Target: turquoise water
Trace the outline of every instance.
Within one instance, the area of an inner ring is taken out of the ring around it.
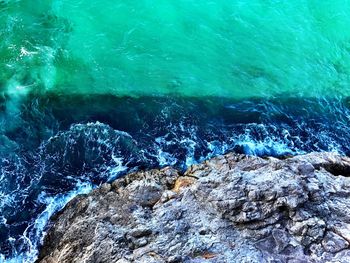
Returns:
[[[118,0],[89,1],[85,0],[0,0],[0,262],[31,262],[35,260],[50,217],[75,196],[132,171],[172,165],[183,171],[190,165],[229,151],[254,155],[282,157],[314,151],[333,151],[350,156],[350,0],[296,0],[292,1],[270,0]]]
[[[41,93],[52,92],[58,94],[112,94],[120,96],[165,95],[196,96],[219,96],[237,98],[257,96],[324,96],[349,95],[350,44],[350,0],[327,0],[323,1],[303,0],[292,1],[260,0],[243,1],[235,0],[200,1],[182,0],[175,1],[131,0],[78,1],[56,0],[35,2],[26,0],[0,2],[0,38],[0,85],[2,93],[13,94],[32,92]]]

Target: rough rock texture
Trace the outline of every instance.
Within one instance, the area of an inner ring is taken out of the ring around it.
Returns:
[[[272,158],[265,159],[233,154],[221,156],[192,167],[183,176],[171,168],[134,173],[117,180],[111,184],[105,184],[88,195],[76,197],[53,220],[53,224],[47,235],[39,257],[39,262],[116,262],[120,263],[133,262],[278,262],[350,262],[350,177],[350,159],[329,153],[317,153],[280,160]]]

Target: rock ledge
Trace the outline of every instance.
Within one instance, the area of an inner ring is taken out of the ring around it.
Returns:
[[[38,262],[46,263],[63,262],[116,262],[120,263],[135,262],[240,262],[350,262],[350,177],[350,159],[332,153],[313,153],[283,160],[232,154],[221,156],[191,167],[184,175],[171,168],[138,172],[130,174],[109,184],[105,184],[88,195],[75,197],[52,221],[52,226],[47,234],[40,252]]]

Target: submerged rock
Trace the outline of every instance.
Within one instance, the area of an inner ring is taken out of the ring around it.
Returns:
[[[229,154],[212,159],[201,164],[190,167],[184,175],[171,168],[138,172],[128,175],[109,184],[105,184],[90,194],[76,197],[52,221],[52,225],[47,234],[40,252],[38,262],[46,263],[59,262],[174,262],[346,262],[350,262],[350,177],[350,159],[329,153],[314,153],[281,160],[273,158],[263,158],[233,154]]]

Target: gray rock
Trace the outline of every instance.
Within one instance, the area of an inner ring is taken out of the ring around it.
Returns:
[[[37,262],[116,262],[120,263],[133,262],[234,262],[350,262],[350,177],[350,159],[332,153],[313,153],[281,160],[273,158],[263,158],[233,154],[217,157],[189,168],[184,175],[171,168],[133,173],[117,180],[111,184],[105,184],[88,195],[76,197],[57,215],[52,219],[52,225],[46,236]]]

